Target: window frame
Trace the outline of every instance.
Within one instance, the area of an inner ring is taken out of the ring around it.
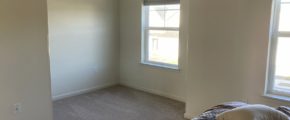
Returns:
[[[179,22],[179,27],[150,27],[149,24],[150,6],[154,6],[152,5],[143,5],[142,10],[142,40],[141,44],[142,48],[141,52],[141,63],[147,65],[158,67],[172,69],[177,70],[181,69],[179,68],[180,64],[180,24]],[[179,45],[178,50],[178,61],[177,65],[173,64],[164,63],[162,62],[150,61],[149,58],[149,32],[150,30],[154,30],[171,31],[177,31],[179,34],[178,41]],[[181,4],[177,4],[175,5],[180,5],[181,7]],[[181,12],[181,9],[178,10]],[[181,17],[180,18],[181,20]]]
[[[278,41],[279,37],[290,37],[290,31],[288,32],[283,31],[279,31],[279,23],[280,19],[281,7],[282,3],[281,0],[273,0],[273,4],[271,24],[269,47],[268,54],[268,64],[267,68],[266,85],[265,89],[264,96],[277,99],[286,101],[290,101],[290,92],[274,90],[275,74],[276,55],[277,53]]]

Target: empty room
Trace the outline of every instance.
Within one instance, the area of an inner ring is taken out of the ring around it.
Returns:
[[[0,120],[290,120],[290,0],[0,0]]]

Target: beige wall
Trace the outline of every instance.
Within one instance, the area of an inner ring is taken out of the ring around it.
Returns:
[[[190,5],[189,40],[188,58],[189,63],[188,72],[187,86],[186,117],[194,116],[200,113],[209,107],[222,102],[237,100],[246,101],[250,103],[254,103],[265,104],[273,106],[285,105],[289,105],[289,103],[262,97],[264,91],[267,61],[267,53],[269,37],[269,29],[271,13],[271,0],[220,0],[216,1],[208,0],[190,0]]]
[[[290,102],[284,102],[280,100],[276,100],[268,98],[262,96],[264,90],[265,84],[266,74],[267,58],[268,52],[267,54],[268,47],[269,33],[271,21],[270,22],[271,14],[272,0],[256,0],[249,3],[249,18],[247,22],[247,30],[245,30],[247,42],[248,45],[246,53],[247,60],[245,62],[247,68],[245,71],[246,74],[245,79],[246,85],[245,87],[248,101],[252,103],[261,103],[270,105],[275,107],[282,105],[290,106]]]
[[[212,105],[223,102],[235,100],[240,100],[252,103],[259,103],[273,106],[290,105],[289,103],[262,97],[265,83],[268,41],[269,37],[269,28],[271,12],[271,0],[182,0],[182,4],[186,7],[187,15],[183,14],[182,31],[181,67],[180,71],[158,68],[140,64],[141,42],[141,0],[121,0],[120,5],[114,0],[64,0],[60,1],[54,0],[48,0],[49,12],[52,78],[53,91],[55,96],[67,95],[72,91],[78,91],[102,85],[115,84],[118,79],[119,70],[122,84],[151,92],[186,102],[186,117],[197,115]],[[52,120],[49,65],[47,32],[46,0],[0,0],[0,7],[0,67],[0,92],[1,96],[0,105],[0,120]],[[13,114],[13,107],[14,103],[23,103],[22,113]],[[119,67],[119,46],[120,44],[120,69]],[[119,9],[121,12],[119,30]],[[118,44],[119,31],[121,42]],[[187,38],[189,43],[185,46]]]
[[[52,108],[50,86],[48,44],[47,35],[48,31],[47,24],[47,19],[46,0],[1,0],[0,3],[0,72],[0,114],[0,120],[52,120]],[[13,109],[13,105],[16,103],[22,103],[22,112],[14,115]]]
[[[141,20],[142,0],[120,0],[120,25],[121,27],[120,31],[121,45],[120,76],[121,84],[125,85],[150,92],[182,101],[185,101],[185,81],[184,77],[185,71],[184,72],[185,51],[184,47],[181,47],[181,71],[159,68],[140,64],[141,58]],[[185,40],[181,41],[182,46],[184,46]]]
[[[51,69],[52,83],[52,91],[54,99],[58,99],[69,96],[89,91],[95,89],[115,84],[118,82],[119,74],[119,3],[115,0],[48,0],[48,11],[49,27],[50,49]]]

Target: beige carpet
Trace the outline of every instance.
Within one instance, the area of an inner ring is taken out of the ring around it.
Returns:
[[[150,94],[122,86],[115,86],[109,88],[78,96],[57,101],[54,102],[54,120],[184,120],[183,115],[185,111],[185,105],[186,104],[162,97]]]

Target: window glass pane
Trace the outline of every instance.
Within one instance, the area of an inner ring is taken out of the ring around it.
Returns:
[[[164,11],[165,7],[165,5],[153,5],[149,7],[150,9],[148,10],[153,11],[151,10],[156,11],[160,10]]]
[[[281,5],[281,9],[279,25],[279,31],[290,31],[290,4],[289,0],[286,0],[289,2],[287,3],[282,3]]]
[[[178,10],[168,10],[167,12],[166,10],[165,17],[166,15],[165,23],[165,27],[179,27],[180,23],[179,25],[180,21],[180,11]]]
[[[178,4],[174,5],[166,5],[165,8],[167,10],[179,10],[180,9],[180,5]]]
[[[180,17],[180,5],[159,5],[157,6],[150,6],[149,9],[149,27],[179,27]]]
[[[161,11],[170,10],[179,10],[180,9],[180,5],[178,4],[174,4],[176,5],[154,5],[150,6],[150,10],[163,10]]]
[[[165,11],[151,10],[149,13],[149,27],[164,27],[165,23]]]
[[[281,0],[282,3],[290,2],[290,0]]]
[[[149,55],[148,57],[149,61],[165,63],[169,64],[178,65],[178,61],[179,45],[179,32],[177,31],[172,31],[154,30],[149,30],[149,39],[148,43]]]
[[[290,92],[290,37],[288,38],[284,37],[280,37],[278,40],[277,50],[276,59],[275,77],[274,86],[274,90],[282,91],[286,92]]]

